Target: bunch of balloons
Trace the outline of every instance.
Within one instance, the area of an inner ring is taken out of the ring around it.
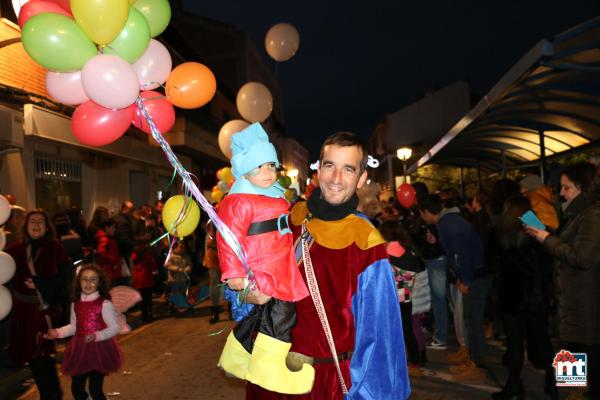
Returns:
[[[217,171],[216,176],[219,182],[212,189],[211,194],[211,198],[214,203],[220,202],[225,195],[229,190],[233,184],[235,180],[230,167],[224,167]]]
[[[265,121],[272,113],[273,105],[273,96],[267,87],[263,83],[252,81],[243,85],[239,90],[236,97],[236,105],[239,113],[243,119],[236,119],[229,121],[222,126],[218,136],[218,140],[219,146],[222,152],[228,159],[231,158],[231,153],[230,144],[232,135],[242,130],[250,124],[247,123],[261,122]],[[270,28],[265,37],[265,48],[267,52],[275,61],[280,62],[287,61],[295,55],[299,47],[300,39],[298,32],[294,26],[288,23],[279,23]]]
[[[171,129],[175,121],[175,106],[183,108],[197,108],[209,102],[216,92],[216,79],[207,66],[194,62],[186,62],[172,70],[172,60],[166,47],[154,38],[165,30],[170,20],[171,12],[168,0],[50,0],[29,0],[19,12],[23,46],[32,59],[47,69],[46,86],[51,97],[66,105],[77,106],[71,121],[72,133],[81,143],[92,146],[102,146],[117,140],[132,124],[146,133],[150,133],[150,128],[134,103],[140,97],[159,130],[164,133]],[[166,83],[165,95],[153,90]]]
[[[9,314],[12,307],[12,298],[9,290],[3,285],[9,281],[15,273],[16,267],[14,259],[9,254],[2,251],[6,243],[6,238],[3,229],[0,227],[0,321]],[[11,207],[8,200],[4,196],[0,196],[0,225],[1,227],[9,219],[11,212]]]

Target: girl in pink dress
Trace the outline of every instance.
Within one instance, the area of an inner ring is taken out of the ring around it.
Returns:
[[[94,265],[88,264],[81,268],[73,284],[73,304],[71,310],[70,324],[57,329],[50,329],[45,337],[52,339],[74,336],[69,343],[65,352],[61,369],[62,373],[72,377],[71,391],[75,400],[83,400],[89,398],[85,388],[86,382],[89,377],[89,392],[93,400],[104,400],[103,385],[104,377],[109,373],[117,371],[122,366],[122,353],[119,346],[113,337],[120,333],[119,315],[111,302],[104,273]]]

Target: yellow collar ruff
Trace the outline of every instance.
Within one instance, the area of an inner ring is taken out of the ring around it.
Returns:
[[[356,215],[351,214],[340,220],[336,221],[325,221],[315,218],[307,221],[307,228],[314,240],[319,244],[327,248],[334,249],[342,249],[348,247],[354,242],[361,250],[365,250],[381,244],[386,243],[377,229],[366,219]],[[306,202],[299,202],[291,209],[291,221],[293,225],[300,226],[309,212],[307,208]]]

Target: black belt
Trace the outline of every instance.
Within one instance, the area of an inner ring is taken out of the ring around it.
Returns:
[[[252,235],[256,235],[260,234],[274,231],[278,231],[282,234],[289,232],[289,228],[287,214],[281,214],[278,218],[252,223],[249,228],[247,234],[248,236]]]
[[[328,358],[313,358],[313,365],[319,364],[332,363],[334,362],[333,356]],[[339,361],[350,360],[352,356],[353,352],[343,352],[345,353],[338,354],[337,358]]]

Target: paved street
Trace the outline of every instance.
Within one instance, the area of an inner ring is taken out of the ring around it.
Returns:
[[[105,393],[112,399],[150,400],[167,399],[244,399],[244,385],[241,381],[227,378],[215,365],[227,335],[234,324],[230,321],[208,325],[209,302],[203,302],[190,312],[183,312],[174,316],[167,315],[164,303],[154,302],[159,318],[150,324],[137,326],[136,312],[130,319],[134,327],[133,332],[119,338],[125,357],[125,364],[122,372],[108,376],[105,385]],[[429,362],[423,376],[412,380],[413,393],[410,400],[463,399],[467,400],[489,399],[490,393],[498,390],[505,377],[504,369],[499,362],[503,350],[497,346],[492,346],[490,355],[488,376],[484,384],[474,385],[459,384],[451,382],[446,359],[447,351],[429,350]],[[529,399],[545,399],[542,389],[543,375],[527,365],[524,372]],[[22,400],[33,400],[39,398],[34,386],[29,383],[29,389],[25,386],[22,394],[11,398]],[[68,378],[62,376],[65,400],[71,399]]]

